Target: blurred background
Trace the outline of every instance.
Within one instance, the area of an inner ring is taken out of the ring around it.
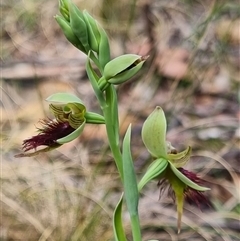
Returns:
[[[163,0],[123,0],[119,1],[109,0],[82,1],[73,0],[80,9],[87,9],[102,25],[109,35],[112,57],[127,53],[133,53],[150,56],[139,74],[128,82],[118,87],[121,133],[122,137],[130,123],[132,123],[132,151],[136,170],[139,179],[152,160],[140,139],[142,123],[158,104],[164,109],[168,122],[168,131],[167,138],[177,150],[181,151],[185,147],[189,145],[193,147],[193,155],[187,167],[206,181],[206,185],[212,189],[207,193],[212,203],[212,207],[185,205],[181,234],[177,235],[176,207],[166,193],[161,194],[156,181],[152,182],[142,191],[139,208],[141,221],[143,240],[155,239],[159,240],[230,241],[240,240],[240,226],[239,222],[240,206],[240,149],[239,107],[240,57],[240,10],[239,1],[207,0],[192,1],[188,0],[171,1]],[[119,179],[108,145],[104,126],[87,125],[80,138],[53,151],[34,157],[16,159],[14,155],[20,152],[22,141],[36,134],[39,120],[50,116],[48,105],[44,100],[50,95],[57,92],[69,92],[77,95],[84,101],[89,111],[100,111],[85,71],[86,56],[73,47],[65,38],[54,18],[58,11],[58,0],[23,1],[9,0],[1,2],[1,107],[1,200],[0,241],[46,241],[90,241],[94,240],[103,241],[113,240],[112,227],[112,213],[122,190]],[[128,214],[123,214],[125,227],[131,240],[130,224]]]

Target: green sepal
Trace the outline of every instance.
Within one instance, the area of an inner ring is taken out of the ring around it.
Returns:
[[[85,126],[85,121],[86,123],[85,119],[82,124],[74,131],[68,135],[64,137],[57,140],[57,143],[62,144],[70,142],[75,139],[79,137],[83,130]]]
[[[110,83],[116,85],[120,84],[131,78],[141,69],[144,62],[143,61],[141,62],[134,67],[128,70],[124,71],[121,73],[120,73],[112,78],[108,79],[108,83]]]
[[[140,181],[138,185],[138,190],[141,191],[144,186],[150,181],[155,178],[159,176],[165,171],[167,167],[169,162],[166,159],[162,158],[158,158],[160,159],[156,159],[148,168],[146,172]]]
[[[75,34],[81,43],[84,47],[86,51],[84,52],[87,53],[90,49],[89,44],[88,33],[86,24],[84,20],[83,13],[79,10],[75,4],[71,3],[69,3],[70,22],[70,25],[74,34]]]
[[[192,148],[189,146],[187,149],[179,153],[175,154],[168,154],[168,160],[177,168],[183,167],[189,160],[191,155]]]
[[[102,115],[92,112],[87,112],[85,113],[86,123],[95,124],[105,124],[105,119]]]
[[[88,33],[89,44],[91,49],[92,50],[98,53],[100,38],[100,33],[99,33],[96,21],[85,9],[83,12],[83,18],[84,18]]]
[[[114,84],[119,84],[124,82],[130,78],[138,71],[139,71],[143,63],[145,62],[146,58],[143,57],[138,55],[132,54],[126,54],[121,56],[120,56],[110,61],[106,64],[104,68],[103,75],[108,82],[111,78],[111,83]],[[129,71],[132,74],[128,74]]]
[[[158,158],[162,157],[166,159],[168,159],[167,150],[166,137],[166,133],[167,125],[165,116],[164,112],[161,107],[157,106],[154,111],[150,114],[144,123],[142,129],[142,138],[143,142],[151,155]]]
[[[84,105],[81,99],[80,99],[76,96],[70,93],[62,93],[58,92],[60,93],[56,93],[50,96],[46,99],[46,101],[51,102],[53,102],[61,104],[74,103],[78,103],[82,105]]]
[[[169,161],[170,167],[171,169],[176,176],[186,185],[198,191],[206,191],[211,189],[206,187],[200,186],[192,181],[184,175],[170,162]]]
[[[63,32],[63,33],[69,42],[73,44],[78,49],[86,54],[86,52],[85,48],[79,40],[77,36],[74,34],[69,22],[62,17],[57,15],[56,14],[55,18],[61,28]]]
[[[141,59],[141,56],[133,54],[126,54],[117,57],[112,60],[105,66],[104,71],[104,75],[107,80],[113,77],[127,69],[130,66],[136,61]]]
[[[115,241],[127,241],[123,226],[122,219],[122,208],[123,198],[123,194],[122,194],[118,203],[115,208],[113,215],[113,226]]]

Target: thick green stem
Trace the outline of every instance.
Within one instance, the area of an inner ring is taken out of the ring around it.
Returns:
[[[137,215],[132,215],[131,218],[132,233],[133,237],[133,241],[141,241],[142,239],[141,235],[141,231],[139,221],[139,216]]]
[[[103,112],[105,119],[106,128],[108,137],[109,145],[111,149],[114,159],[122,181],[123,183],[123,169],[122,160],[122,156],[119,145],[119,141],[116,137],[115,132],[115,126],[114,121],[116,121],[117,120],[112,120],[111,106],[109,105],[108,105],[103,108]]]

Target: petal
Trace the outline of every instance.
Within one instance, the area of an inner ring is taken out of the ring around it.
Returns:
[[[185,184],[189,187],[198,191],[206,191],[211,189],[206,187],[200,186],[188,178],[183,174],[170,162],[168,163],[170,163],[170,167],[174,174]]]
[[[84,122],[74,131],[68,135],[64,137],[57,140],[57,143],[62,144],[67,143],[77,138],[78,137],[79,137],[83,130],[85,125],[86,120],[84,120]]]
[[[187,149],[179,153],[175,154],[168,154],[168,158],[171,163],[177,168],[183,167],[189,160],[191,155],[191,150],[192,150],[190,146]]]

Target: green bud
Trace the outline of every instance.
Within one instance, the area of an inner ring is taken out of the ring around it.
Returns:
[[[85,113],[86,123],[95,124],[105,124],[105,118],[103,116],[93,112],[87,112]]]
[[[100,35],[97,24],[96,20],[85,10],[83,12],[83,17],[87,28],[89,43],[90,49],[98,53],[99,49]]]
[[[107,81],[109,83],[118,85],[126,81],[136,74],[141,68],[146,59],[146,57],[138,56],[140,55],[131,54],[127,54],[118,57],[112,60],[105,65],[103,75],[104,77]]]
[[[55,16],[56,21],[57,21],[61,28],[65,36],[69,42],[70,42],[77,48],[81,51],[85,53],[86,53],[85,47],[82,44],[79,40],[78,38],[73,32],[69,22],[67,22],[63,17],[56,15],[58,16]]]
[[[143,125],[142,132],[142,139],[146,147],[151,155],[158,158],[162,157],[163,158],[168,159],[167,151],[166,136],[166,131],[167,125],[165,115],[161,107],[157,106],[155,109],[149,116],[146,120]]]
[[[110,50],[108,38],[106,33],[99,23],[85,10],[83,12],[83,17],[84,17],[88,32],[89,42],[90,48],[98,54],[99,62],[102,68],[104,68],[106,64],[110,61]]]
[[[167,167],[168,165],[168,161],[162,158],[158,158],[160,159],[156,159],[148,168],[146,172],[140,181],[138,185],[138,190],[141,191],[144,186],[150,181],[155,178],[160,176],[164,171]]]
[[[87,26],[86,25],[83,14],[73,3],[69,3],[70,22],[70,25],[74,34],[75,34],[81,43],[84,47],[85,48],[85,52],[83,53],[88,53],[89,49],[90,51],[89,43]]]
[[[69,1],[67,0],[59,0],[59,10],[62,15],[65,19],[66,20],[69,22],[70,21],[69,12],[69,7],[68,9]]]

